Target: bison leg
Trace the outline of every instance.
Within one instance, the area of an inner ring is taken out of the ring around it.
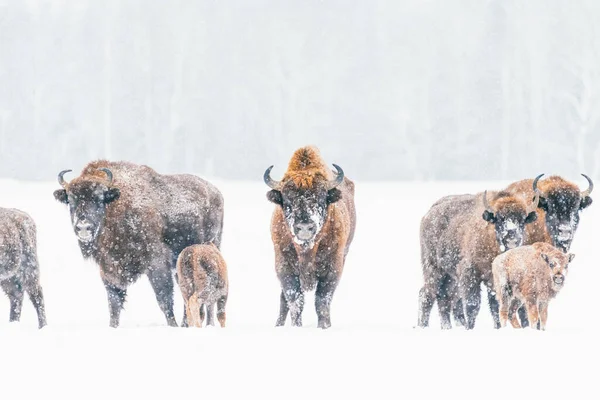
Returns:
[[[480,280],[477,279],[475,271],[469,268],[462,273],[460,286],[462,302],[465,310],[466,322],[466,329],[470,330],[474,328],[476,318],[480,309],[481,301],[481,293]]]
[[[206,304],[206,312],[207,322],[207,326],[214,326],[214,304]]]
[[[315,305],[318,318],[318,328],[326,329],[331,327],[330,307],[333,295],[337,286],[337,281],[331,280],[319,280],[316,288],[315,297]]]
[[[298,276],[290,276],[285,277],[281,280],[282,288],[291,316],[292,327],[302,327],[302,314],[304,306],[304,294],[301,289],[300,280]]]
[[[462,326],[462,327],[466,326],[466,320],[465,318],[463,305],[461,299],[458,299],[453,302],[453,309],[452,311],[456,325],[458,326]]]
[[[545,330],[548,314],[548,303],[541,303],[539,307],[539,312],[540,316],[539,327],[538,329]]]
[[[177,327],[173,309],[174,307],[174,287],[172,273],[166,268],[160,268],[148,271],[148,277],[151,285],[155,293],[156,299],[162,312],[164,313],[168,325],[172,327]]]
[[[539,316],[538,306],[537,306],[536,302],[529,300],[526,302],[526,306],[528,317],[529,322],[532,329],[540,329],[538,322]]]
[[[523,304],[518,310],[518,314],[521,324],[522,327],[525,328],[529,326],[529,324],[526,307]]]
[[[221,327],[224,328],[226,324],[226,311],[225,309],[227,300],[227,296],[222,296],[217,302],[217,318]]]
[[[512,327],[516,329],[520,329],[521,327],[519,320],[517,316],[517,311],[521,305],[521,303],[519,299],[515,298],[513,298],[510,303],[510,304],[508,312],[508,318],[510,319]]]
[[[280,296],[280,311],[279,316],[276,323],[276,327],[284,326],[289,312],[289,308],[283,291],[282,289]]]
[[[38,325],[39,329],[43,328],[47,324],[46,320],[45,305],[43,293],[42,289],[38,282],[34,282],[36,283],[26,285],[25,289],[28,294],[31,301],[36,311],[38,319]]]
[[[489,308],[493,318],[494,324],[494,329],[499,329],[501,325],[500,323],[499,306],[498,300],[495,292],[492,288],[488,286],[487,288]]]
[[[451,323],[452,301],[454,297],[453,293],[456,291],[456,285],[450,276],[446,275],[441,279],[438,291],[437,296],[438,311],[440,316],[441,328],[444,329],[451,329],[452,327]]]
[[[126,297],[127,293],[125,289],[119,288],[104,281],[104,283],[107,293],[109,305],[110,319],[110,327],[115,328],[119,327],[120,318],[120,314],[124,304]]]
[[[22,286],[20,282],[16,277],[13,277],[0,283],[4,291],[9,298],[10,304],[10,309],[9,322],[18,322],[20,319],[24,294]]]
[[[435,300],[435,295],[427,283],[419,290],[419,305],[418,326],[423,328],[428,327],[429,323],[430,314],[434,304]]]

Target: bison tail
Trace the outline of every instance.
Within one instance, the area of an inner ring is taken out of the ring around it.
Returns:
[[[187,301],[186,306],[186,310],[188,322],[188,326],[193,327],[201,328],[203,323],[202,319],[200,315],[200,311],[201,305],[197,294],[193,294]]]

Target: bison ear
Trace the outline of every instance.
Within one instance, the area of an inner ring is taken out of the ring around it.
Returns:
[[[482,215],[482,218],[486,221],[491,223],[495,223],[496,221],[495,215],[491,212],[487,210],[486,209]]]
[[[282,197],[281,192],[274,189],[268,192],[267,193],[267,199],[271,202],[278,205],[282,206],[283,205],[283,201]]]
[[[540,208],[547,212],[548,210],[548,205],[547,200],[543,197],[541,196],[539,197],[538,208]]]
[[[592,198],[588,196],[587,196],[583,198],[580,203],[580,210],[582,210],[586,208],[592,204]]]
[[[534,211],[529,213],[525,220],[525,223],[528,224],[533,222],[537,220],[537,213]]]
[[[327,204],[331,204],[336,202],[340,200],[342,196],[342,194],[340,190],[336,188],[332,189],[330,189],[327,194]]]
[[[109,188],[104,194],[104,203],[107,204],[112,202],[116,200],[120,197],[120,190],[117,188]]]
[[[67,193],[65,189],[59,189],[55,191],[54,190],[54,195],[55,199],[62,203],[67,204],[68,204],[68,197]]]
[[[569,256],[568,261],[569,263],[573,261],[572,260],[575,258],[575,254],[574,253],[570,253]]]
[[[546,263],[550,265],[550,261],[548,255],[544,253],[541,253],[540,255],[541,257]]]

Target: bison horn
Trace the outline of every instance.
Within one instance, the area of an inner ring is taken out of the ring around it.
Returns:
[[[342,183],[344,179],[344,172],[341,167],[335,164],[333,164],[337,172],[336,178],[333,180],[328,182],[327,189],[330,190],[336,187]]]
[[[271,169],[275,166],[271,165],[265,172],[263,178],[266,185],[273,189],[277,190],[280,186],[281,182],[273,180],[270,176]]]
[[[61,186],[66,189],[67,182],[64,179],[64,175],[67,173],[73,171],[69,169],[68,170],[64,170],[59,173],[58,176],[58,181]]]
[[[583,174],[581,174],[588,182],[589,186],[588,189],[582,192],[581,193],[581,197],[584,198],[588,196],[592,193],[594,185],[592,180],[587,175]]]
[[[109,169],[105,168],[100,168],[98,169],[106,173],[107,176],[109,181],[108,185],[112,184],[113,180],[113,176],[112,172]]]
[[[487,190],[485,190],[483,194],[483,203],[486,211],[487,211],[493,214],[493,211],[491,207],[488,202],[487,197]]]
[[[538,191],[537,184],[539,180],[544,174],[543,173],[539,175],[534,179],[532,187],[533,187],[533,191],[536,192]]]

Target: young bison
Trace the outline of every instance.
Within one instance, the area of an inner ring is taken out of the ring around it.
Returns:
[[[32,218],[24,212],[14,209],[0,208],[0,256],[0,285],[10,300],[10,311],[9,322],[20,321],[24,292],[26,291],[37,313],[39,329],[43,328],[46,324],[46,318],[43,293],[39,282],[40,276],[39,265],[37,256],[36,227]]]
[[[180,253],[177,262],[177,274],[180,288],[184,301],[189,326],[201,327],[204,319],[203,304],[207,309],[207,326],[214,326],[213,317],[214,304],[217,304],[217,317],[221,327],[225,327],[226,319],[225,309],[228,293],[228,283],[227,266],[218,248],[213,243],[199,245],[193,245],[186,248]]]
[[[563,287],[568,270],[568,265],[574,258],[574,253],[566,254],[558,249],[544,242],[539,242],[532,245],[522,246],[508,251],[498,256],[493,262],[492,267],[495,291],[500,295],[500,312],[501,326],[504,327],[509,317],[513,328],[521,328],[516,312],[521,304],[525,304],[530,325],[539,329],[545,330],[549,301],[554,298]]]

